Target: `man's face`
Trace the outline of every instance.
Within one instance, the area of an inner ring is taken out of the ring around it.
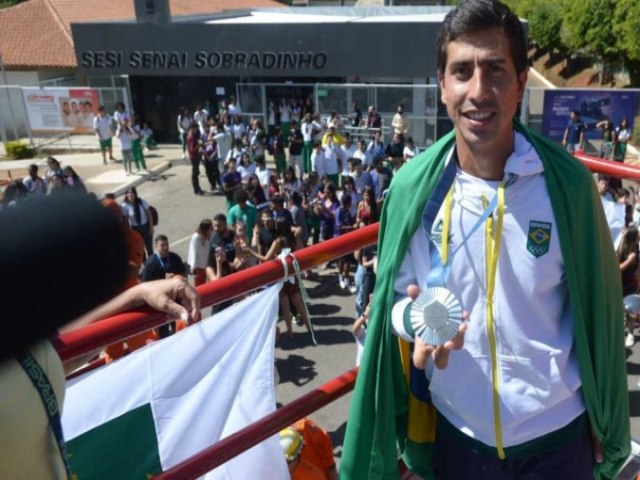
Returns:
[[[362,141],[360,141],[358,145],[359,145],[359,149],[361,152],[365,152],[366,148],[366,143]]]
[[[227,222],[214,220],[213,223],[213,228],[215,232],[215,233],[220,234],[224,233],[226,229],[226,223]]]
[[[374,135],[374,138],[376,142],[380,142],[381,138],[381,133],[380,131],[376,131]]]
[[[78,103],[74,102],[72,103],[71,104],[72,111],[75,115],[76,114],[79,112],[79,108]]]
[[[512,142],[512,123],[518,104],[522,97],[527,77],[526,71],[520,74],[516,73],[508,40],[504,32],[496,27],[461,36],[447,45],[447,62],[444,73],[439,75],[442,102],[447,106],[447,111],[456,128],[456,138],[459,145],[464,149],[472,150],[480,148],[484,152],[492,152],[497,146],[499,152]]]
[[[606,180],[598,180],[597,184],[598,192],[602,195],[606,193],[609,187],[609,182]]]
[[[169,245],[168,241],[160,241],[156,242],[156,250],[158,254],[162,257],[166,257],[168,255],[169,251]]]
[[[64,102],[62,108],[63,112],[68,115],[70,112],[70,107],[68,103],[66,102]]]

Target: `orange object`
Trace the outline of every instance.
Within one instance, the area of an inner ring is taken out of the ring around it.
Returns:
[[[329,470],[335,466],[335,462],[333,454],[333,445],[329,434],[323,429],[307,418],[303,418],[292,425],[303,437],[303,447],[300,456],[320,469],[323,474],[323,478],[329,479]]]
[[[302,458],[299,464],[293,473],[292,480],[322,480],[326,478],[322,471],[319,468],[309,461]]]

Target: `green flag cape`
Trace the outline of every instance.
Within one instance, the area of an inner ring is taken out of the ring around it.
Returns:
[[[516,122],[513,127],[525,136],[535,149],[543,162],[545,179],[556,221],[565,267],[574,326],[574,337],[585,404],[594,431],[604,446],[605,462],[595,467],[595,479],[613,479],[630,452],[629,413],[622,324],[623,312],[620,273],[607,224],[593,179],[588,169],[558,146]],[[391,332],[391,312],[394,301],[394,283],[412,237],[421,223],[423,209],[443,170],[447,155],[456,140],[452,131],[400,170],[394,179],[383,209],[379,233],[379,259],[376,285],[366,343],[351,405],[340,471],[340,479],[384,480],[398,478],[397,447],[410,469],[426,478],[431,478],[431,443],[417,443],[407,439],[407,387],[400,361],[398,339]]]

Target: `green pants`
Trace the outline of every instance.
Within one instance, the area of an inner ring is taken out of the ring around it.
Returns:
[[[308,174],[311,170],[311,163],[312,141],[305,141],[303,147],[303,153],[302,151],[304,173]]]
[[[147,169],[145,161],[142,147],[140,139],[133,139],[132,142],[132,151],[133,159],[135,163],[137,169]]]
[[[275,153],[274,156],[276,167],[277,170],[280,175],[283,175],[286,167],[286,157],[285,153]]]
[[[290,122],[281,122],[280,127],[285,139],[289,137],[290,129]]]

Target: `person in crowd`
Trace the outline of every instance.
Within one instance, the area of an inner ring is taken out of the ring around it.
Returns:
[[[322,240],[327,240],[333,238],[335,235],[335,214],[340,206],[340,203],[337,198],[335,185],[332,183],[328,183],[324,189],[324,197],[319,204],[320,208],[320,231]]]
[[[628,118],[623,118],[619,126],[615,129],[614,133],[613,156],[613,160],[620,162],[624,162],[626,156],[627,146],[628,141],[631,139],[631,130],[629,126]]]
[[[569,153],[573,153],[584,149],[584,133],[586,128],[584,122],[580,119],[580,114],[576,109],[570,112],[570,118],[564,133],[562,143]]]
[[[270,146],[275,161],[276,169],[279,175],[283,175],[286,167],[286,156],[285,147],[286,145],[285,141],[285,137],[283,132],[279,126],[275,126],[274,136],[270,140]]]
[[[191,182],[194,194],[203,196],[204,192],[200,186],[199,180],[200,172],[200,166],[202,159],[202,155],[204,148],[203,142],[200,136],[200,131],[198,126],[196,123],[192,123],[189,128],[186,139],[187,150],[187,155],[192,167],[191,176]]]
[[[126,111],[126,106],[122,101],[118,101],[115,105],[115,111],[113,115],[113,118],[116,124],[119,125],[126,121],[130,123],[131,119],[130,113]]]
[[[223,174],[221,179],[224,193],[226,198],[226,203],[227,213],[235,205],[234,198],[235,191],[242,188],[242,179],[241,174],[237,171],[235,158],[233,158],[228,161],[226,168],[226,172]]]
[[[213,225],[211,219],[206,218],[200,221],[199,225],[190,240],[187,258],[187,262],[191,268],[191,272],[194,276],[194,282],[195,286],[203,285],[206,281],[206,268],[209,257],[209,253],[211,249],[211,239],[213,232]]]
[[[227,107],[227,112],[230,117],[242,115],[242,110],[241,106],[237,103],[236,99],[234,96],[230,96],[229,99]]]
[[[366,140],[362,139],[357,142],[358,149],[353,153],[352,158],[359,159],[362,163],[364,170],[369,171],[373,164],[373,158],[372,153],[368,150]]]
[[[285,321],[286,329],[284,336],[290,340],[294,338],[292,323],[292,318],[291,307],[293,306],[307,329],[311,333],[311,325],[301,296],[299,283],[297,278],[293,277],[285,281],[280,293],[280,310]],[[250,249],[251,254],[255,256],[259,261],[264,262],[275,259],[284,249],[288,249],[293,253],[297,248],[297,241],[291,229],[291,223],[282,217],[275,217],[275,238],[266,254],[262,255],[254,249]]]
[[[131,130],[131,146],[133,161],[135,164],[137,172],[148,173],[148,172],[144,156],[143,145],[143,133],[137,115],[133,115],[133,119],[129,121],[129,126]]]
[[[232,123],[228,132],[235,138],[242,138],[245,134],[247,130],[245,125],[242,120],[242,118],[238,115],[234,115],[232,121]],[[226,131],[228,129],[223,129]]]
[[[351,212],[352,202],[352,197],[348,193],[343,195],[340,204],[335,213],[335,235],[336,237],[355,230],[355,219]],[[351,267],[350,265],[353,257],[352,254],[342,257],[338,261],[339,284],[342,289],[349,290],[352,294],[356,292],[355,286],[351,284],[351,280],[350,273]]]
[[[373,167],[370,172],[369,172],[372,180],[377,201],[381,205],[384,194],[390,186],[393,175],[391,171],[383,164],[383,157],[374,157],[373,162]]]
[[[301,182],[296,176],[294,168],[292,166],[288,166],[284,173],[284,177],[283,182],[281,188],[281,192],[284,197],[289,201],[293,192],[300,192],[301,186]]]
[[[246,186],[246,189],[249,195],[249,201],[257,208],[267,203],[267,199],[258,177],[255,173],[249,176]]]
[[[356,195],[354,200],[356,207],[358,203],[362,199],[365,189],[375,187],[370,173],[364,170],[362,161],[356,158],[352,158],[351,161],[352,166],[350,176],[354,182],[354,187]]]
[[[284,219],[288,223],[290,227],[293,227],[293,218],[291,212],[285,208],[285,199],[282,195],[276,194],[271,197],[271,208],[273,217],[276,221],[280,218]]]
[[[294,120],[299,126],[302,116],[302,107],[300,103],[297,98],[292,98],[290,102],[291,119],[292,125],[293,125]]]
[[[361,197],[356,190],[356,186],[353,177],[349,176],[345,178],[343,185],[343,189],[338,193],[338,200],[342,203],[343,196],[347,195],[351,198],[350,211],[351,215],[355,220],[357,206],[361,199]]]
[[[338,131],[336,126],[332,124],[333,125],[329,126],[327,131],[322,137],[321,145],[324,147],[328,146],[330,142],[340,148],[345,142],[344,138]]]
[[[27,190],[27,195],[34,197],[42,196],[46,195],[47,191],[47,187],[45,182],[43,178],[38,175],[38,167],[36,164],[32,164],[29,166],[28,175],[22,181],[22,183]]]
[[[313,101],[311,96],[309,96],[305,98],[303,108],[303,113],[305,114],[314,115],[315,111],[315,109]]]
[[[251,254],[250,250],[251,242],[248,237],[247,232],[247,226],[241,221],[237,221],[234,226],[234,230],[235,236],[234,240],[236,252],[236,263],[235,270],[238,271],[255,266],[257,262],[256,258]]]
[[[403,105],[398,105],[396,112],[392,120],[392,126],[394,133],[400,136],[401,141],[404,141],[405,136],[408,135],[410,128],[410,122],[408,118],[404,113],[404,109]]]
[[[47,185],[47,194],[48,196],[61,194],[66,191],[67,185],[64,179],[63,175],[58,174],[56,173],[51,176]]]
[[[253,130],[250,136],[249,143],[250,141],[250,150],[253,158],[256,160],[259,158],[264,158],[265,154],[266,145],[266,135],[262,125],[262,121],[256,117],[253,122]]]
[[[236,145],[231,134],[225,131],[222,125],[219,123],[214,122],[213,129],[213,135],[212,140],[216,142],[218,150],[219,161],[226,162],[229,157],[229,153]],[[239,145],[239,150],[242,154],[242,143],[239,137],[240,142]]]
[[[251,162],[250,156],[248,153],[244,153],[241,158],[240,164],[236,167],[241,176],[242,183],[246,185],[248,182],[250,177],[255,174],[256,168],[256,164],[253,162]]]
[[[207,282],[212,282],[229,275],[235,271],[228,260],[223,246],[212,246],[206,268],[206,274]],[[223,302],[212,306],[211,315],[213,315],[227,308],[233,304],[233,300],[227,300]]]
[[[203,162],[205,169],[205,173],[210,186],[210,189],[213,193],[218,185],[222,188],[221,176],[220,173],[219,148],[214,134],[211,134],[202,138],[206,139],[203,150]]]
[[[350,171],[350,166],[348,163],[348,159],[351,159],[358,150],[358,145],[353,143],[351,135],[347,132],[344,136],[344,142],[339,149],[341,149],[342,167],[341,177],[345,177],[349,175]]]
[[[179,138],[182,148],[182,158],[185,159],[187,158],[187,135],[190,129],[193,122],[193,118],[186,107],[182,106],[179,110],[179,113],[177,117],[177,126],[179,134]]]
[[[209,115],[207,111],[202,108],[202,106],[198,104],[195,108],[193,115],[193,120],[198,126],[200,133],[201,137],[206,137],[209,132],[206,124],[208,115]]]
[[[99,142],[104,164],[107,164],[107,152],[109,156],[109,160],[114,161],[112,142],[113,132],[111,128],[112,120],[110,116],[106,112],[105,106],[101,105],[98,110],[98,114],[93,118],[93,128],[99,141]]]
[[[130,187],[127,191],[122,206],[123,215],[127,218],[132,229],[139,233],[143,239],[148,256],[153,255],[153,250],[152,241],[154,233],[154,229],[151,211],[149,205],[145,200],[140,198],[135,187]]]
[[[362,120],[362,113],[356,101],[353,101],[352,104],[351,113],[349,114],[349,118],[352,127],[356,128],[360,127]]]
[[[374,189],[370,187],[368,187],[363,191],[362,198],[357,207],[356,214],[356,221],[359,227],[363,227],[378,221],[378,209]]]
[[[637,293],[638,289],[638,284],[637,273],[639,261],[638,242],[638,229],[633,226],[625,228],[620,244],[617,249],[617,255],[620,266],[622,281],[622,291],[623,297],[632,294]]]
[[[600,129],[602,133],[602,142],[599,150],[599,154],[600,158],[610,159],[613,151],[613,144],[614,130],[613,125],[608,116],[603,119],[596,124],[596,128]]]
[[[154,132],[149,121],[143,122],[142,135],[143,142],[145,151],[149,151],[157,148],[157,146],[154,137]]]
[[[48,183],[51,177],[55,175],[64,176],[64,173],[60,163],[55,157],[49,156],[47,159],[47,165],[48,167],[45,173],[45,181]]]
[[[272,175],[271,171],[267,168],[266,163],[264,157],[256,158],[256,169],[255,173],[258,178],[264,194],[264,195],[268,201],[270,197],[270,190]]]
[[[86,194],[87,190],[85,185],[83,181],[80,177],[71,166],[65,166],[63,170],[64,178],[67,185],[69,187],[80,193]]]
[[[370,302],[361,314],[356,314],[356,318],[352,326],[352,331],[356,344],[356,359],[355,364],[358,368],[360,365],[366,339],[367,327],[370,309]]]
[[[325,166],[326,162],[325,158],[324,149],[321,143],[318,142],[313,145],[313,152],[311,155],[311,171],[316,173],[319,178],[322,178],[325,174]]]
[[[270,101],[269,104],[267,118],[267,135],[270,139],[275,133],[275,129],[278,124],[278,117],[279,115],[278,108],[273,101]]]
[[[340,468],[344,479],[397,477],[397,465],[379,459],[396,457],[398,444],[405,461],[422,477],[486,480],[498,478],[614,478],[629,456],[630,440],[627,383],[623,342],[620,270],[613,258],[612,240],[591,174],[584,165],[553,143],[514,120],[527,83],[527,44],[522,23],[506,4],[493,0],[467,0],[448,12],[437,37],[436,48],[440,96],[455,129],[430,148],[421,159],[402,168],[389,191],[381,221],[377,282],[365,348],[351,405]],[[457,328],[429,345],[404,322],[405,312],[424,317],[434,328],[433,303],[425,309],[420,305],[436,287],[443,296],[439,305]],[[407,402],[409,395],[423,404],[428,394],[436,417],[433,422],[411,423],[413,409]],[[417,434],[435,440],[418,447],[414,434],[407,432],[407,425],[428,427]],[[407,372],[413,388],[406,385],[400,351],[416,370]],[[445,294],[457,297],[459,316],[444,298]],[[399,432],[398,441],[378,432]],[[550,438],[559,441],[549,450]],[[438,221],[447,217],[447,229]]]
[[[288,139],[289,159],[289,165],[295,169],[297,166],[298,172],[298,176],[301,180],[304,176],[303,159],[304,140],[303,135],[298,125],[298,120],[292,119],[291,128]]]
[[[167,236],[160,234],[155,237],[155,253],[147,258],[141,274],[141,280],[144,282],[169,278],[179,275],[186,279],[187,274],[183,260],[178,254],[170,251],[170,246]],[[176,332],[176,322],[172,321],[161,326],[158,329],[159,338],[165,338]]]
[[[403,163],[407,163],[413,159],[418,153],[418,150],[414,143],[413,137],[407,137],[405,145],[403,151]]]
[[[380,115],[376,111],[375,107],[372,105],[369,106],[367,116],[365,122],[365,127],[369,129],[382,129],[382,119]]]
[[[326,478],[322,471],[312,463],[305,459],[300,455],[303,445],[303,436],[294,429],[296,428],[288,427],[280,432],[279,439],[288,467],[290,478],[293,480],[325,480]]]
[[[384,143],[382,139],[382,133],[379,131],[375,131],[373,137],[373,138],[368,145],[367,148],[373,159],[378,156],[384,158],[386,152]]]
[[[234,239],[235,239],[235,235],[232,229],[228,228],[227,218],[224,214],[220,213],[213,216],[213,227],[214,231],[211,240],[211,248],[221,247],[225,255],[225,258],[232,270],[235,268],[236,255]]]
[[[303,148],[302,153],[303,161],[304,173],[309,173],[312,169],[311,156],[312,158],[313,145],[314,125],[311,114],[307,113],[304,117],[303,123],[301,125],[301,130],[303,138]]]
[[[123,160],[123,164],[126,176],[129,176],[132,172],[132,160],[133,162],[132,148],[133,130],[130,128],[128,120],[123,120],[123,122],[119,124],[116,132],[116,136],[120,143],[120,149]]]
[[[260,224],[256,223],[254,230],[254,234],[257,233],[256,241],[252,241],[252,245],[257,248],[259,254],[265,256],[270,249],[272,244],[276,237],[275,220],[272,212],[270,208],[266,208],[261,211],[260,220]]]
[[[342,152],[339,146],[334,143],[333,137],[329,137],[327,145],[324,148],[324,157],[323,176],[326,175],[332,183],[337,186],[340,184],[340,173],[342,169],[343,160],[342,159]]]
[[[231,158],[232,159],[236,160],[236,165],[241,159],[243,154],[248,153],[243,144],[242,139],[238,138],[234,139],[233,148],[229,150],[225,159],[225,167]]]
[[[293,221],[293,226],[298,228],[300,232],[300,242],[302,247],[307,246],[309,234],[308,230],[306,210],[303,205],[303,197],[298,191],[294,191],[291,195],[290,207],[289,208]]]
[[[241,222],[245,225],[248,231],[253,231],[258,213],[256,206],[255,206],[249,202],[249,193],[243,188],[239,188],[234,193],[234,201],[235,205],[229,210],[227,216],[228,224],[233,228],[235,228],[236,223]]]
[[[291,114],[290,107],[285,98],[283,97],[280,102],[278,109],[280,122],[279,123],[284,138],[288,138],[290,133],[291,121]]]

